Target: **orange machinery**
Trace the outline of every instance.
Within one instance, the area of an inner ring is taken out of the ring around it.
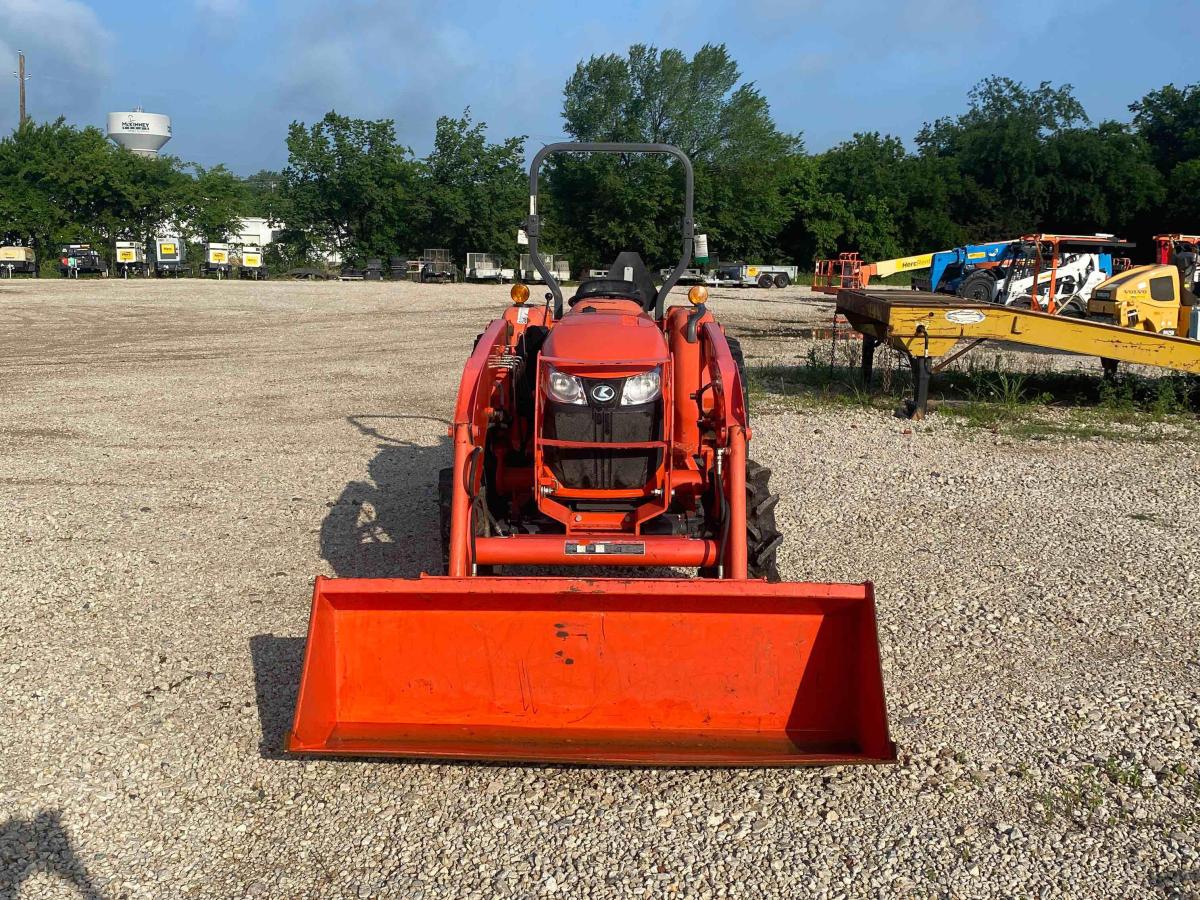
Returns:
[[[1176,233],[1154,235],[1155,249],[1155,262],[1159,264],[1172,264],[1177,254],[1182,253],[1200,254],[1200,235],[1192,235]]]
[[[531,305],[526,285],[513,285],[512,304],[482,332],[465,366],[451,429],[455,463],[441,477],[445,575],[408,580],[317,579],[303,674],[289,750],[298,753],[680,765],[790,765],[891,761],[871,585],[779,583],[775,556],[780,543],[768,470],[749,459],[750,430],[740,349],[707,309],[705,287],[692,287],[685,303],[667,306],[667,294],[692,257],[692,171],[686,155],[667,145],[555,144],[535,155],[530,174],[531,213],[525,226],[531,259],[550,289],[544,305]],[[583,282],[568,302],[538,252],[537,173],[547,154],[560,152],[663,153],[674,156],[686,179],[681,261],[658,290],[637,253],[621,253],[604,277]],[[524,566],[595,567],[610,577],[519,574]],[[693,569],[699,579],[664,570]],[[647,575],[630,579],[631,566]]]

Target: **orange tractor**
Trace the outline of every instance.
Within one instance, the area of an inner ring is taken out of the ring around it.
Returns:
[[[288,747],[295,753],[667,765],[786,765],[892,761],[896,755],[887,727],[871,585],[778,583],[775,552],[780,543],[766,469],[749,460],[750,430],[741,352],[706,308],[707,289],[693,286],[685,303],[668,306],[668,295],[693,255],[693,175],[688,157],[668,144],[563,144],[546,146],[532,160],[527,234],[532,262],[549,288],[545,304],[531,304],[526,285],[513,285],[511,305],[483,331],[466,363],[451,426],[455,462],[440,480],[446,575],[407,580],[317,579],[300,693]],[[673,156],[685,182],[682,252],[677,266],[657,289],[637,253],[621,253],[605,277],[584,281],[568,301],[539,253],[538,172],[549,153],[655,153]],[[526,567],[593,567],[592,577],[509,574]],[[610,567],[643,567],[651,577],[630,578]],[[675,569],[697,570],[698,578],[679,577]],[[595,577],[598,565],[621,577]]]

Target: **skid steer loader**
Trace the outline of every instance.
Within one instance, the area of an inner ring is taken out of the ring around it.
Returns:
[[[526,284],[512,286],[512,304],[482,332],[466,362],[451,428],[455,462],[440,478],[446,575],[407,580],[317,579],[300,692],[288,747],[293,753],[651,765],[786,765],[892,761],[870,584],[776,583],[777,532],[768,471],[747,457],[750,432],[740,349],[712,317],[703,285],[691,288],[689,302],[667,307],[668,295],[693,255],[693,175],[688,157],[667,144],[562,144],[546,146],[532,159],[527,234],[532,263],[549,289],[544,305],[530,303]],[[657,290],[637,253],[621,253],[605,277],[585,280],[568,301],[539,253],[538,174],[548,154],[597,152],[670,154],[686,185],[680,262]],[[519,577],[523,566],[693,569],[699,577]]]

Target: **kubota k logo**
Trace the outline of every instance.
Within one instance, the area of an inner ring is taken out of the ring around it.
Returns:
[[[613,387],[607,384],[600,384],[593,388],[591,395],[597,402],[604,403],[610,402],[615,396],[615,391]]]

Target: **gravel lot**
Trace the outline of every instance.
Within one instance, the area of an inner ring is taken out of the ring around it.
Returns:
[[[4,577],[0,619],[0,897],[521,897],[1200,896],[1200,455],[1194,442],[1022,441],[964,428],[941,416],[913,425],[872,410],[771,411],[757,417],[752,453],[776,472],[786,579],[875,581],[897,766],[832,770],[671,771],[290,760],[279,753],[295,697],[313,574],[412,576],[437,564],[435,472],[450,459],[443,428],[471,339],[505,300],[506,288],[349,284],[49,281],[0,284],[0,479]],[[830,308],[792,290],[723,295],[714,305],[755,361],[796,358],[799,328],[829,322]]]

